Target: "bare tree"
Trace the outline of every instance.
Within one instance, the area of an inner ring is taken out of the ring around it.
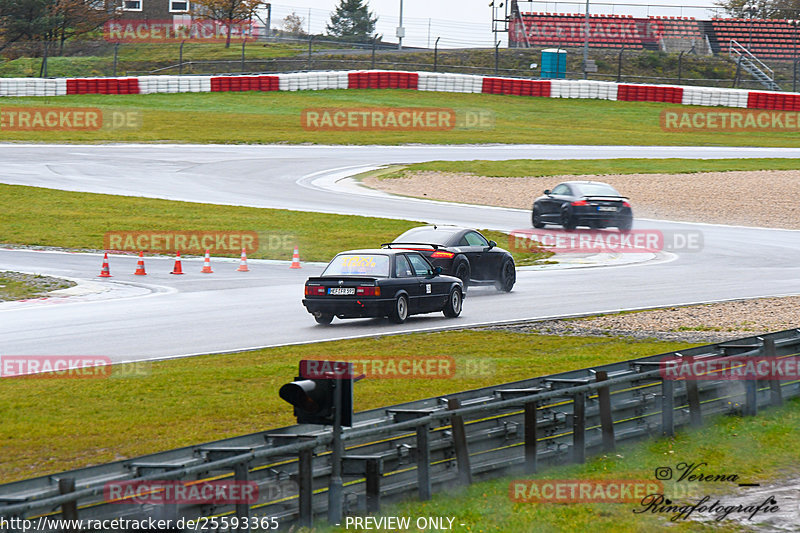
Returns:
[[[193,13],[207,17],[212,20],[226,25],[226,48],[230,47],[231,38],[233,26],[245,23],[251,20],[255,12],[262,3],[262,0],[192,0]]]
[[[282,29],[286,32],[291,34],[302,35],[306,35],[304,28],[305,19],[293,12],[283,19],[282,24]]]

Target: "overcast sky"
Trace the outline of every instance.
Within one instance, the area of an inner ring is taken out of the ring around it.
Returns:
[[[403,0],[403,23],[406,33],[404,44],[411,46],[432,46],[436,37],[441,37],[440,47],[491,46],[493,41],[491,28],[492,10],[489,6],[490,0]],[[679,2],[666,0],[649,0],[650,7],[632,5],[616,4],[604,0],[604,2],[591,2],[590,12],[624,14],[642,17],[649,15],[672,16],[693,16],[697,18],[710,18],[711,12],[702,8],[713,6],[713,0],[693,0],[690,4],[699,8],[680,7]],[[325,25],[339,0],[280,0],[273,4],[273,27],[279,26],[282,19],[293,11],[300,15],[310,27],[312,33],[324,33]],[[395,30],[398,25],[401,0],[369,0],[370,9],[379,17],[376,30],[388,41],[396,41]],[[544,2],[528,3],[520,3],[521,11],[558,12],[583,13],[585,3],[575,2]],[[505,44],[507,39],[503,36],[500,40]],[[501,0],[495,0],[498,6]]]

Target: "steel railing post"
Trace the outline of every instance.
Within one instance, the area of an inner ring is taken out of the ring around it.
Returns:
[[[525,473],[536,473],[537,469],[537,402],[532,401],[525,403],[524,420],[524,434],[525,442],[524,446],[525,458]]]
[[[776,376],[772,375],[769,382],[770,386],[770,395],[771,405],[776,406],[782,405],[782,392],[780,379],[776,379]],[[763,342],[763,353],[765,358],[777,358],[777,353],[774,339],[770,338],[765,338]]]
[[[417,452],[417,470],[419,499],[422,501],[430,500],[432,491],[430,472],[430,451],[429,436],[430,424],[422,424],[417,426],[416,430]]]
[[[311,527],[313,524],[313,508],[312,504],[313,490],[313,449],[303,449],[298,452],[298,501],[299,527]]]
[[[72,500],[62,504],[61,509],[61,518],[65,520],[78,520],[78,508],[76,500]],[[60,478],[58,481],[59,494],[68,494],[75,491],[75,478]]]
[[[598,398],[600,414],[603,449],[605,453],[615,452],[615,439],[611,406],[610,391],[608,386],[598,388]],[[596,381],[600,382],[608,380],[607,372],[601,370],[596,372]]]
[[[380,510],[380,484],[381,472],[379,458],[371,458],[366,460],[366,509],[368,513],[378,513]]]
[[[662,400],[661,404],[662,416],[662,434],[665,436],[670,437],[674,436],[674,409],[675,405],[674,394],[674,381],[666,378],[662,378]]]
[[[451,425],[458,470],[458,475],[459,483],[463,485],[470,485],[472,482],[472,478],[470,460],[464,421],[462,416],[458,414],[451,415]],[[460,408],[460,403],[458,399],[453,398],[448,400],[448,409],[453,410]]]
[[[242,531],[249,530],[250,506],[248,502],[235,503],[235,514],[239,519],[240,527],[236,529]],[[236,463],[234,467],[234,478],[238,485],[246,484],[249,480],[249,466],[247,462]]]
[[[696,379],[690,377],[685,382],[688,403],[690,414],[690,422],[692,427],[702,427],[702,415],[699,394],[698,384]],[[685,357],[687,366],[692,366],[694,358],[690,356]]]
[[[573,435],[572,458],[575,463],[585,463],[585,392],[580,392],[573,395]]]

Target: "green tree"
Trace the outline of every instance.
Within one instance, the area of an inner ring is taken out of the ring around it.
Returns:
[[[736,18],[781,19],[800,19],[800,0],[719,0],[714,4],[721,9],[729,16]]]
[[[18,41],[25,41],[42,40],[58,26],[61,20],[57,13],[55,1],[51,0],[0,0],[0,50]]]
[[[331,15],[330,22],[326,25],[326,29],[329,35],[337,37],[356,38],[365,40],[372,36],[378,17],[369,11],[366,0],[340,0],[339,4]]]

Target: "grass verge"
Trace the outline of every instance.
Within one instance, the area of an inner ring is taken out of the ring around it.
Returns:
[[[288,236],[288,246],[262,246],[249,257],[291,260],[294,244],[299,244],[303,261],[329,261],[336,253],[349,248],[369,248],[387,242],[419,222],[283,210],[218,205],[66,191],[32,187],[0,184],[0,242],[12,244],[33,245],[95,250],[104,249],[104,233],[114,231],[257,231],[262,241],[272,236],[280,237],[279,242],[284,243],[283,236]],[[218,254],[237,257],[242,250],[231,250],[230,254]],[[326,228],[324,238],[320,237],[319,228]]]
[[[3,378],[0,390],[0,409],[4,413],[0,433],[4,459],[0,465],[0,483],[294,424],[290,407],[276,396],[279,386],[295,377],[299,359],[375,358],[404,357],[414,353],[452,356],[457,369],[453,379],[365,379],[356,384],[355,404],[358,411],[505,382],[685,348],[687,344],[610,338],[564,337],[486,330],[402,335],[273,348],[236,354],[214,355],[114,367],[104,379],[71,379]],[[457,370],[479,359],[487,370],[474,375]]]
[[[0,302],[32,298],[43,295],[48,292],[60,289],[64,289],[75,285],[75,282],[46,276],[13,272],[0,272]]]
[[[398,178],[412,172],[430,171],[447,172],[459,172],[490,177],[532,177],[566,175],[650,174],[655,173],[665,173],[676,174],[706,172],[770,170],[800,170],[800,160],[779,158],[731,159],[683,159],[679,158],[649,159],[619,158],[621,159],[569,160],[520,159],[501,161],[476,160],[468,161],[436,161],[393,167],[385,172],[374,175],[379,179]]]
[[[378,247],[381,242],[390,242],[398,235],[421,222],[272,209],[229,206],[77,192],[13,185],[0,184],[0,243],[99,250],[105,248],[104,236],[107,232],[134,231],[160,232],[171,231],[256,231],[259,235],[260,248],[249,257],[290,260],[295,244],[299,245],[303,261],[328,261],[341,250]],[[531,253],[520,252],[513,255],[521,266],[551,256],[551,252]],[[502,244],[508,237],[500,232],[488,232],[491,238]],[[241,249],[232,249],[228,254],[218,251],[217,255],[239,256]],[[320,236],[319,228],[326,228],[324,237]],[[271,239],[280,244],[270,246]]]
[[[719,499],[722,505],[759,505],[769,496],[763,489],[738,488],[737,483],[762,483],[797,475],[800,450],[795,444],[800,437],[800,399],[795,398],[780,408],[765,411],[753,418],[723,416],[706,423],[702,430],[681,432],[674,437],[630,445],[616,449],[616,453],[590,458],[585,465],[571,465],[549,468],[536,475],[523,474],[475,484],[467,488],[434,495],[431,501],[422,503],[415,501],[384,507],[382,515],[412,517],[412,523],[419,517],[455,517],[458,531],[502,532],[517,531],[544,532],[587,531],[598,532],[703,531],[726,532],[754,530],[728,521],[716,522],[712,513],[705,513],[706,523],[683,519],[670,520],[678,513],[633,513],[646,508],[639,503],[579,503],[565,504],[512,502],[508,492],[512,481],[527,479],[576,480],[641,480],[654,481],[656,468],[670,467],[675,475],[672,481],[663,481],[664,495],[676,504],[694,504],[707,495],[712,496],[707,506]],[[739,480],[723,482],[676,481],[680,463],[701,465],[695,473],[737,475]],[[797,501],[776,495],[777,503],[783,513],[796,508]],[[743,520],[744,524],[755,527],[771,515],[760,513],[754,520]],[[732,500],[733,494],[747,495],[744,502]],[[737,513],[738,518],[745,517],[750,513]]]
[[[87,95],[7,99],[2,107],[31,106],[83,106],[142,111],[142,125],[138,129],[85,131],[1,131],[0,141],[63,142],[152,142],[165,141],[199,143],[275,143],[370,144],[440,143],[449,144],[506,142],[511,143],[614,145],[680,145],[796,147],[796,132],[787,131],[731,132],[702,131],[686,132],[664,132],[660,125],[660,113],[675,104],[562,99],[402,90],[350,90],[313,91],[126,95]],[[376,107],[406,108],[411,107],[452,108],[462,115],[468,111],[480,111],[494,118],[481,129],[457,128],[451,130],[373,131],[324,131],[304,129],[301,124],[302,110],[309,108]]]

